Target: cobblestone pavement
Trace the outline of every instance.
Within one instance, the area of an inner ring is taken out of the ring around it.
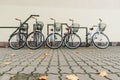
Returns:
[[[94,47],[83,47],[76,49],[62,49],[62,48],[54,50],[50,49],[43,49],[33,50],[27,49],[13,50],[9,48],[0,48],[0,80],[38,80],[38,77],[42,75],[46,75],[48,76],[48,80],[66,80],[66,75],[73,74],[74,74],[79,77],[80,80],[120,80],[120,47],[118,46],[114,47],[110,47],[106,49],[98,49]],[[104,77],[99,76],[98,73],[100,70],[106,71],[108,75]]]

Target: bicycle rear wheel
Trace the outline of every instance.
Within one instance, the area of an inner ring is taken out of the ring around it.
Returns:
[[[78,48],[81,44],[81,39],[77,34],[73,33],[71,34],[69,34],[65,36],[64,41],[65,44],[67,48],[74,49]]]
[[[61,47],[63,40],[61,35],[57,33],[52,34],[54,33],[52,33],[49,35],[48,36],[46,39],[46,44],[49,48],[54,49],[59,49],[57,48]]]
[[[25,46],[26,40],[26,38],[24,34],[22,33],[14,33],[16,34],[11,34],[13,35],[9,38],[8,43],[11,48],[16,50],[21,48]]]
[[[97,48],[104,49],[109,47],[109,42],[110,44],[109,39],[104,33],[102,33],[96,32],[92,37],[93,43]]]
[[[27,43],[27,47],[31,49],[37,49],[41,47],[44,42],[44,36],[41,32],[37,31],[33,32],[32,32],[28,35],[26,45]]]

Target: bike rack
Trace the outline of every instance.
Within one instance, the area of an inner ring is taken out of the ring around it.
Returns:
[[[80,29],[85,29],[86,31],[86,40],[85,44],[86,42],[85,46],[87,47],[88,43],[88,37],[87,32],[88,34],[88,28],[86,27],[80,27]],[[61,33],[63,38],[63,25],[69,26],[68,25],[67,23],[61,23]],[[47,35],[49,35],[49,30],[50,26],[53,26],[55,24],[47,24]]]

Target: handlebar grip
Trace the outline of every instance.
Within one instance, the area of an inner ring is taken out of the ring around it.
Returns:
[[[56,19],[50,18],[51,20],[55,20]]]
[[[22,21],[20,19],[16,18],[15,19],[15,20],[20,21]]]
[[[36,19],[33,15],[31,18]]]
[[[102,20],[103,19],[99,18],[99,21],[102,22]]]

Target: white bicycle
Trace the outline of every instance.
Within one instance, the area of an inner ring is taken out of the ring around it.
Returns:
[[[99,19],[99,21],[100,21],[98,25],[95,25],[91,28],[89,28],[90,32],[88,32],[88,45],[89,47],[91,43],[92,45],[92,43],[98,48],[103,49],[108,48],[110,43],[109,39],[106,34],[103,33],[104,30],[105,32],[106,24],[102,22],[102,19]],[[94,27],[96,27],[96,31],[93,33],[92,34]]]

